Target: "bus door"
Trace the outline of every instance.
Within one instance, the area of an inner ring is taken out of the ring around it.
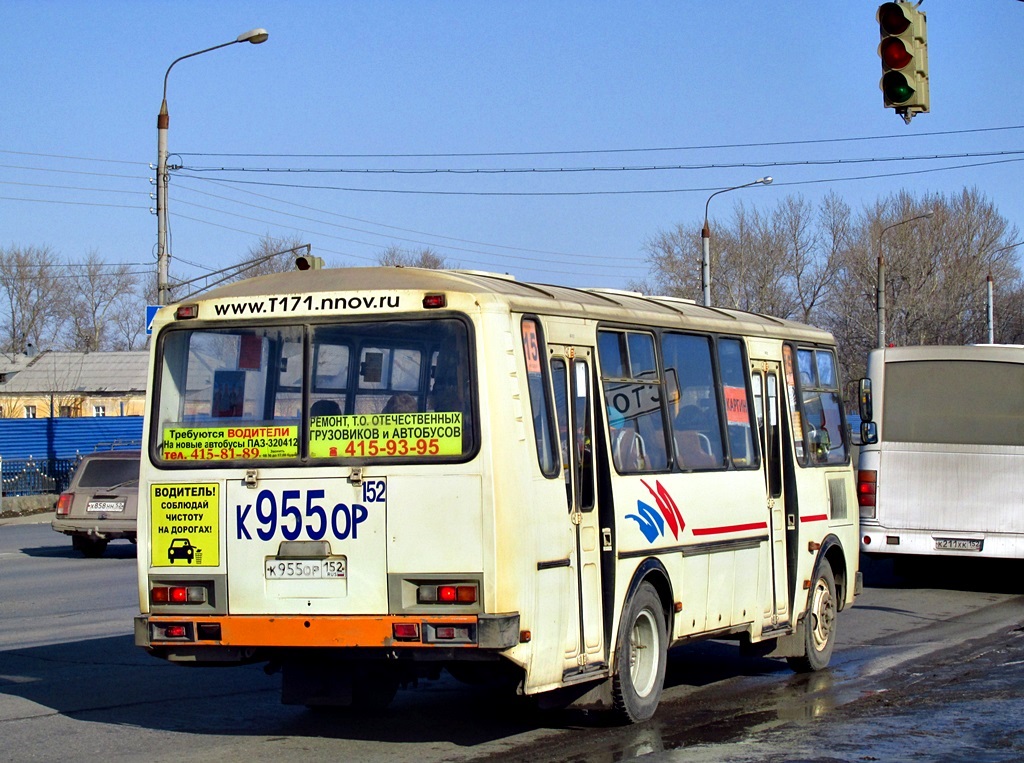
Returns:
[[[780,363],[770,361],[753,361],[752,366],[752,383],[764,474],[767,508],[769,519],[771,586],[764,603],[764,620],[773,628],[783,625],[790,620],[790,590],[787,559],[787,525],[783,476],[786,454],[783,444],[782,410],[780,406]]]
[[[549,345],[551,371],[563,464],[567,506],[567,526],[573,537],[573,549],[570,556],[571,578],[574,589],[570,598],[575,611],[568,621],[563,662],[564,680],[606,668],[601,589],[601,547],[594,460],[595,392],[592,348]]]

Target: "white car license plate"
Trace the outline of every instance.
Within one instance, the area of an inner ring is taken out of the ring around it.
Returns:
[[[346,559],[342,557],[323,559],[282,559],[271,557],[266,559],[265,570],[265,576],[267,580],[326,579],[344,579],[346,575]]]
[[[945,538],[935,538],[935,550],[969,551],[974,552],[981,552],[983,547],[983,539],[967,539]]]
[[[88,501],[87,508],[87,512],[123,512],[125,508],[125,501],[99,500]]]

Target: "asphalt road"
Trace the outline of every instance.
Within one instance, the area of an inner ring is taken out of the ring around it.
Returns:
[[[1024,619],[1020,566],[942,566],[910,579],[895,576],[888,564],[865,564],[868,586],[854,608],[839,615],[840,639],[828,672],[796,676],[780,661],[739,657],[733,645],[710,641],[673,651],[662,705],[652,721],[630,728],[605,727],[601,718],[575,711],[538,713],[522,702],[446,679],[401,691],[389,710],[381,713],[317,712],[278,704],[279,676],[268,676],[257,666],[221,669],[176,667],[150,657],[132,644],[132,618],[137,610],[134,546],[113,542],[102,559],[85,559],[46,524],[0,524],[0,739],[0,761],[183,760],[229,762],[259,759],[385,761],[556,761],[607,762],[640,758],[646,761],[863,760],[1015,760],[1024,757],[1016,727],[1024,679],[1024,642],[1016,628]]]

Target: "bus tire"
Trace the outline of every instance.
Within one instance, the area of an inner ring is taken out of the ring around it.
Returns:
[[[804,624],[805,652],[804,656],[787,658],[790,667],[797,672],[812,672],[822,670],[828,666],[836,638],[837,599],[834,577],[830,564],[824,558],[817,566],[810,592],[810,599]]]
[[[660,598],[651,583],[644,582],[640,584],[628,605],[621,622],[616,652],[616,670],[612,679],[613,713],[621,723],[636,723],[649,719],[656,711],[663,688],[667,659],[667,633],[665,615]]]
[[[97,558],[103,555],[108,544],[108,540],[103,539],[76,535],[72,537],[72,544],[74,549],[80,551],[86,558]]]

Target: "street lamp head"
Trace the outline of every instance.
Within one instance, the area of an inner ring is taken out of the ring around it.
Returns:
[[[770,175],[765,177],[761,178],[754,182],[764,185],[770,185],[773,181],[773,179]]]
[[[253,44],[259,44],[264,42],[268,39],[269,35],[266,29],[260,28],[256,28],[243,33],[238,36],[235,42],[239,43],[244,42],[249,42]]]

